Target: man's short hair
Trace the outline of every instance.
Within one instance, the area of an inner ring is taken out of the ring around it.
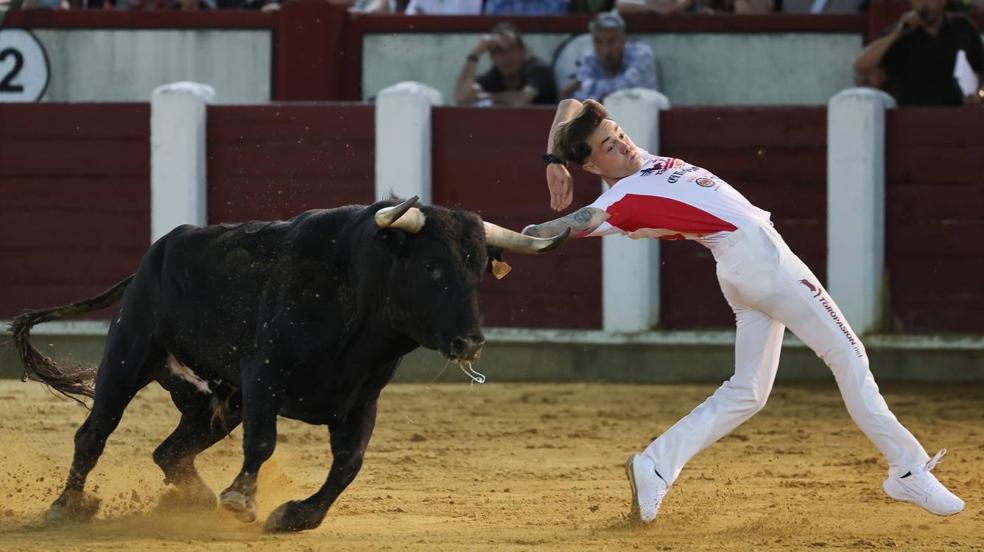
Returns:
[[[601,12],[590,22],[588,27],[589,31],[593,33],[599,30],[606,30],[613,29],[624,33],[626,28],[624,19],[619,15],[617,11],[614,10],[606,12]]]
[[[559,126],[554,137],[552,154],[564,161],[568,161],[583,165],[584,161],[592,152],[587,140],[604,120],[608,118],[608,113],[603,105],[593,100],[586,100],[580,112],[572,118]]]
[[[522,36],[516,26],[509,22],[504,21],[497,24],[490,31],[492,35],[504,35],[512,37],[520,48],[525,48]]]

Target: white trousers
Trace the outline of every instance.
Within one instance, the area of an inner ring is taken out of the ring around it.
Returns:
[[[771,391],[777,371],[784,330],[786,326],[825,362],[833,373],[850,416],[887,459],[892,474],[907,470],[929,460],[927,453],[911,433],[892,414],[881,395],[871,373],[865,349],[831,298],[808,267],[792,252],[771,225],[742,227],[711,249],[717,263],[717,276],[725,297],[737,316],[735,374],[711,396],[649,445],[644,453],[653,459],[658,473],[672,485],[685,465],[693,456],[734,429],[761,409]]]

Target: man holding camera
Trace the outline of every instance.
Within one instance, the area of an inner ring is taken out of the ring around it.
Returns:
[[[854,62],[854,69],[858,82],[871,84],[880,71],[884,71],[889,81],[899,105],[937,105],[984,104],[984,92],[981,87],[984,70],[984,50],[979,32],[971,21],[964,17],[945,13],[946,0],[911,0],[911,7],[887,33],[867,46]],[[962,90],[954,76],[961,50],[977,80],[977,89]]]

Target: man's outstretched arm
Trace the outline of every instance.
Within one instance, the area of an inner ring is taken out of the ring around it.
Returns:
[[[601,209],[590,207],[584,207],[572,213],[560,218],[540,224],[527,226],[521,233],[535,237],[550,237],[555,236],[570,228],[572,233],[572,237],[583,237],[588,235],[609,218],[608,213]]]

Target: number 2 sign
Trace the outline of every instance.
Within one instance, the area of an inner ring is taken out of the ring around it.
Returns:
[[[21,29],[2,29],[0,33],[0,102],[32,102],[40,100],[47,87],[49,76],[49,64],[44,48],[31,32]]]

